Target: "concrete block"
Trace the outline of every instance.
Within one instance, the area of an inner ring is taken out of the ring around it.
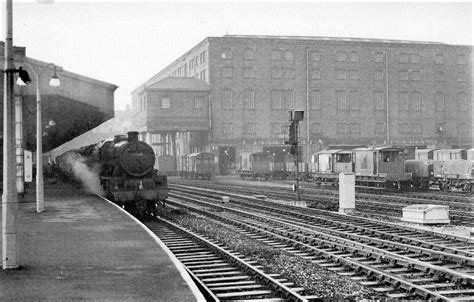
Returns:
[[[343,214],[351,213],[355,211],[355,177],[354,173],[350,172],[343,172],[339,174],[339,213],[345,213]]]
[[[418,223],[423,224],[450,224],[449,213],[449,206],[438,205],[424,204],[420,204],[418,205],[411,205],[403,208],[403,215],[401,219],[402,221]]]

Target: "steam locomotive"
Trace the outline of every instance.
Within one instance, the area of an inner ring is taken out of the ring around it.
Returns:
[[[118,135],[112,140],[107,140],[75,150],[69,151],[55,158],[57,165],[63,173],[69,175],[74,174],[74,179],[80,177],[80,172],[76,172],[79,160],[90,170],[96,171],[105,196],[128,211],[142,217],[156,215],[160,205],[164,205],[168,194],[167,176],[159,175],[154,168],[155,160],[155,153],[151,146],[138,139],[138,132],[133,131],[123,135]]]

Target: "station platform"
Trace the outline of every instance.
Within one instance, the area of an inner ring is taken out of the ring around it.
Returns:
[[[27,189],[27,193],[19,202],[17,225],[17,243],[19,247],[19,269],[7,270],[0,270],[0,301],[57,301],[80,300],[111,301],[205,301],[187,273],[164,245],[157,241],[129,216],[114,205],[74,187],[55,184],[45,184],[45,211],[37,214],[34,188]]]

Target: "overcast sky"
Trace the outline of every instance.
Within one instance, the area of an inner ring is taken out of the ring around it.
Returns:
[[[428,3],[342,2],[333,3],[315,2],[248,2],[232,3],[210,2],[172,2],[149,1],[135,2],[113,1],[70,1],[57,0],[49,4],[40,4],[33,1],[13,1],[13,20],[14,25],[13,40],[15,46],[24,46],[28,57],[57,64],[69,71],[114,84],[120,87],[115,92],[115,109],[124,109],[131,99],[130,92],[208,36],[222,36],[226,34],[349,37],[391,39],[441,42],[451,44],[472,45],[472,2],[432,2]],[[4,22],[1,23],[4,41]]]

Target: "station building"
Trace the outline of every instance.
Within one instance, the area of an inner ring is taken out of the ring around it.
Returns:
[[[29,73],[32,82],[25,86],[15,86],[15,100],[22,105],[18,109],[22,111],[23,122],[24,148],[30,150],[36,150],[36,80],[32,68],[37,72],[42,72],[39,78],[39,88],[41,95],[42,110],[43,148],[45,152],[54,148],[114,117],[114,92],[118,86],[102,81],[74,73],[56,65],[56,71],[60,81],[60,86],[56,87],[49,86],[49,82],[54,73],[54,68],[46,63],[26,56],[26,49],[22,47],[14,47],[14,63],[17,68],[21,67]],[[2,100],[0,107],[3,113],[3,72],[0,76],[0,96]],[[0,42],[0,58],[3,63],[4,47],[4,42]],[[0,125],[3,129],[3,114]]]
[[[447,148],[454,147],[472,147],[473,140],[472,57],[472,46],[457,45],[429,42],[348,38],[288,36],[252,36],[227,35],[220,37],[208,37],[167,66],[132,92],[132,108],[135,122],[144,139],[155,146],[157,155],[170,154],[179,157],[188,152],[211,151],[218,155],[220,173],[231,173],[236,170],[240,153],[262,151],[287,152],[288,148],[284,143],[288,138],[289,110],[305,110],[305,116],[299,127],[299,138],[304,160],[308,161],[312,153],[325,148],[387,145]]]
[[[29,73],[32,82],[25,86],[15,86],[14,96],[16,105],[15,109],[17,113],[22,116],[22,121],[17,119],[16,130],[22,124],[22,140],[17,139],[16,143],[17,147],[22,146],[17,150],[29,150],[34,152],[36,148],[36,118],[37,114],[36,105],[36,80],[33,70],[39,74],[39,87],[42,107],[43,151],[47,152],[114,117],[114,92],[119,86],[68,71],[56,64],[56,72],[61,84],[57,87],[50,87],[49,82],[55,71],[53,66],[47,66],[49,64],[26,56],[26,48],[14,46],[14,63],[17,68],[21,67]],[[3,71],[0,75],[0,110],[3,112],[4,74]],[[0,40],[0,61],[4,62],[4,42]],[[3,129],[3,113],[0,117],[0,129]],[[0,130],[0,141],[3,145],[3,130]],[[0,148],[0,157],[3,157],[3,148]],[[4,162],[0,160],[0,167]]]

